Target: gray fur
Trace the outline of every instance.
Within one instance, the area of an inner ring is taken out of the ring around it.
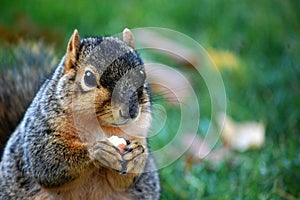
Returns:
[[[44,80],[57,65],[57,60],[53,53],[53,49],[45,46],[43,43],[22,43],[10,48],[5,48],[5,50],[1,51],[0,60],[0,138],[0,153],[1,157],[6,142],[21,121],[26,111],[39,89],[42,85]]]
[[[30,106],[27,110],[23,119],[8,141],[0,165],[0,199],[29,199],[33,198],[41,192],[41,187],[50,188],[58,187],[76,179],[81,171],[87,168],[91,163],[88,150],[84,148],[79,148],[69,153],[66,144],[60,140],[60,135],[55,132],[60,128],[57,123],[57,119],[63,121],[72,115],[67,106],[71,104],[71,100],[66,97],[72,95],[73,90],[72,86],[74,80],[74,76],[64,76],[64,57],[51,78],[46,80],[35,97]],[[108,42],[101,47],[94,43],[95,38],[90,38],[82,40],[83,45],[79,57],[78,68],[80,64],[85,63],[102,66],[106,66],[116,60],[121,52],[133,50],[117,39],[110,37],[104,40]],[[128,191],[137,199],[159,199],[159,193],[160,189],[158,176],[153,158],[149,156],[145,168],[145,172],[138,177],[133,185]],[[94,45],[98,48],[107,48],[111,51],[105,51],[106,60],[101,60],[96,56],[89,56],[92,49],[95,49]],[[110,79],[102,81],[112,84]],[[77,162],[68,162],[66,160],[74,160]],[[65,134],[69,134],[69,130],[65,130]],[[90,43],[90,45],[85,45],[85,43]],[[117,46],[108,46],[112,44]]]

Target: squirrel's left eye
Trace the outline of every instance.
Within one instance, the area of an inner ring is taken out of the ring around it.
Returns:
[[[95,75],[90,71],[86,71],[84,77],[84,82],[86,86],[91,87],[97,87],[97,81]]]

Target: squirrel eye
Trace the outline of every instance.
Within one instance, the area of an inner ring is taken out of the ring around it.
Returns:
[[[96,87],[97,85],[97,81],[95,75],[90,71],[86,71],[84,77],[84,82],[86,86],[91,87]]]

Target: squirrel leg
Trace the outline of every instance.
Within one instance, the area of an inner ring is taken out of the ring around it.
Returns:
[[[160,196],[160,190],[159,177],[155,163],[153,157],[149,153],[143,173],[137,178],[135,184],[133,184],[133,186],[130,190],[130,191],[135,197],[135,199],[145,199],[158,200]]]
[[[31,145],[25,152],[25,154],[30,156],[29,163],[31,173],[34,178],[42,187],[47,188],[54,188],[59,187],[65,184],[70,183],[80,177],[81,174],[87,169],[90,164],[90,161],[88,157],[88,153],[86,150],[84,145],[80,143],[72,143],[72,148],[65,143],[61,142],[56,142],[55,138],[49,140],[45,139],[45,144],[41,144],[42,142],[37,137],[34,139],[39,140],[40,145]],[[66,151],[67,148],[70,151]]]

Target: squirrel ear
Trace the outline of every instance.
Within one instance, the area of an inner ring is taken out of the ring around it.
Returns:
[[[65,60],[65,68],[67,73],[70,69],[74,68],[76,61],[80,46],[80,37],[78,32],[77,29],[75,29],[68,43],[68,45]]]
[[[123,41],[128,45],[134,49],[134,40],[132,32],[127,28],[126,27],[123,31]]]

